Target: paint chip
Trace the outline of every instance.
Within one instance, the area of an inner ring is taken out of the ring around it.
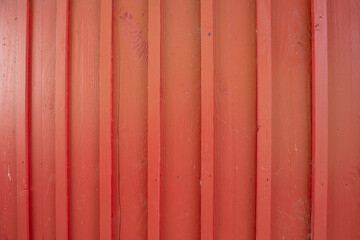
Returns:
[[[10,174],[10,170],[8,165],[8,177],[10,182],[12,179]]]

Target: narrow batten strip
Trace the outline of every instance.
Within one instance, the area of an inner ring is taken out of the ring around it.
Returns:
[[[258,0],[256,4],[257,18],[257,123],[258,127],[257,138],[257,180],[256,225],[256,239],[263,240],[271,240],[271,211],[272,193],[271,189],[272,176],[271,171],[272,173],[272,49],[271,20],[271,0]]]
[[[214,50],[214,0],[202,0],[201,3],[201,180],[199,184],[201,185],[201,240],[209,240],[214,239],[214,201],[215,203],[214,192],[215,177],[214,170],[215,166],[214,140],[215,136],[214,127]]]
[[[160,54],[161,38],[161,0],[149,0],[149,16],[148,24],[149,28],[148,37],[149,52],[148,57],[148,240],[160,240],[160,169],[161,155],[160,151],[161,143],[161,123],[160,100],[161,74],[161,58]]]
[[[312,54],[313,59],[312,64],[312,158],[313,162],[312,177],[312,239],[316,240],[327,239],[327,227],[328,195],[328,37],[327,0],[312,0],[312,45],[313,49]]]
[[[69,0],[65,0],[63,1],[57,1],[56,16],[56,51],[55,84],[55,102],[56,106],[55,113],[55,197],[56,239],[69,239],[69,218],[68,181],[68,149],[69,145],[68,140],[68,117],[69,113],[68,94],[68,85],[69,45]]]
[[[16,151],[17,173],[17,233],[18,239],[30,239],[30,234],[29,193],[29,177],[30,153],[29,155],[30,143],[30,117],[29,107],[30,105],[30,91],[29,58],[30,43],[29,39],[30,29],[30,11],[29,0],[18,0],[18,42],[19,44],[17,60],[18,60],[19,72],[16,93],[17,98],[16,109]]]
[[[113,211],[112,203],[113,185],[112,177],[113,171],[113,145],[112,130],[113,126],[112,122],[113,114],[113,36],[113,0],[103,0],[101,4],[100,55],[100,135],[100,142],[99,146],[100,160],[100,239],[111,240],[113,235],[113,223],[112,225]]]

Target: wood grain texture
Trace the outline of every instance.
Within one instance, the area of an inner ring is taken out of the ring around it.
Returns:
[[[225,1],[215,1],[215,84],[214,88],[215,106],[215,112],[214,116],[215,122],[215,200],[215,239],[255,239],[255,211],[256,163],[256,70],[256,9],[255,1],[241,1],[227,0]]]
[[[200,56],[201,52],[200,45],[200,2],[189,0],[179,1],[178,0],[162,1],[161,16],[162,20],[161,43],[161,190],[161,239],[197,239],[200,235],[200,160],[201,156],[200,149],[201,131],[200,127],[201,99],[201,73]]]
[[[215,148],[214,110],[215,112],[214,85],[215,84],[214,59],[214,1],[203,1],[201,3],[201,178],[200,182],[201,190],[201,239],[215,239],[215,228],[214,224],[215,216]]]
[[[31,11],[30,51],[31,67],[30,71],[31,81],[31,149],[30,181],[31,183],[30,199],[31,233],[32,238],[39,239],[55,239],[55,108],[55,73],[56,41],[56,1],[39,0],[41,1],[31,1],[30,11]]]
[[[114,110],[113,115],[114,123],[113,132],[114,140],[113,144],[114,186],[114,193],[113,197],[114,209],[114,239],[147,239],[147,234],[148,194],[147,185],[148,157],[147,155],[148,149],[147,123],[148,91],[148,6],[147,1],[129,1],[119,0],[114,2],[114,68],[113,72],[114,76]]]
[[[16,135],[18,130],[16,121],[17,91],[19,79],[18,54],[19,49],[18,42],[18,5],[17,1],[0,1],[0,35],[1,39],[0,66],[1,77],[0,88],[0,152],[0,167],[1,171],[0,178],[0,206],[0,238],[17,239],[17,163],[16,159],[17,145]]]
[[[309,1],[295,0],[279,0],[272,3],[272,79],[272,184],[272,222],[272,228],[271,239],[311,239],[311,135],[311,20],[311,7]]]
[[[360,2],[356,0],[148,0],[63,0],[0,0],[0,239],[180,239],[359,239],[360,209],[360,126]]]
[[[342,239],[356,239],[360,238],[360,232],[358,227],[360,223],[360,151],[359,147],[360,135],[360,40],[360,2],[352,0],[340,1],[327,1],[327,7],[328,11],[327,16],[328,27],[327,31],[328,57],[328,171],[328,187],[327,236],[329,240]]]
[[[113,175],[113,137],[112,133],[113,123],[113,0],[108,0],[106,1],[101,1],[100,46],[100,84],[99,88],[100,100],[100,106],[99,113],[100,117],[99,122],[99,171],[100,198],[99,202],[100,220],[100,239],[113,239]]]
[[[70,1],[69,42],[69,120],[69,141],[70,145],[69,150],[69,210],[71,214],[69,216],[69,237],[74,239],[83,238],[90,240],[99,238],[99,197],[99,151],[100,93],[99,89],[100,85],[100,15],[101,5],[100,1],[94,0],[89,1],[85,0],[78,1]]]
[[[257,14],[257,129],[257,168],[256,172],[257,176],[256,199],[256,239],[264,240],[271,239],[271,234],[272,228],[271,224],[272,202],[272,117],[272,85],[273,81],[272,76],[272,15],[271,13],[272,9],[271,1],[265,0],[258,0],[256,4]]]
[[[328,239],[328,159],[329,150],[328,141],[328,125],[329,121],[328,108],[328,88],[329,84],[328,79],[328,8],[327,1],[321,0],[314,0],[312,4],[313,12],[312,26],[313,40],[313,62],[312,109],[312,156],[313,160],[312,181],[312,228],[313,230],[312,235],[313,239]]]
[[[30,143],[29,139],[30,135],[29,117],[30,93],[29,89],[30,85],[29,66],[29,52],[30,48],[29,39],[29,18],[30,2],[27,0],[18,0],[18,37],[17,66],[18,76],[16,90],[16,168],[17,188],[16,192],[17,196],[17,239],[21,240],[30,239],[30,219],[29,210],[30,204],[29,173],[30,158],[29,149]]]
[[[160,202],[160,184],[162,180],[160,172],[162,159],[161,152],[161,71],[161,20],[161,1],[159,0],[149,1],[148,10],[148,22],[149,26],[148,39],[148,116],[148,147],[147,151],[148,155],[148,200],[148,214],[147,216],[148,240],[159,240],[160,238],[161,217]]]
[[[56,216],[55,227],[56,239],[69,239],[69,211],[68,180],[69,182],[68,169],[69,159],[68,153],[69,143],[68,139],[69,123],[69,117],[68,119],[69,109],[68,93],[69,89],[68,77],[69,61],[69,1],[57,1],[56,10],[56,50],[55,83],[55,218]]]

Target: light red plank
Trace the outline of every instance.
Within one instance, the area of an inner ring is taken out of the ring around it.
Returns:
[[[161,7],[160,0],[151,0],[149,3],[149,22],[148,43],[149,47],[148,70],[148,240],[160,240],[160,169],[161,155],[160,150],[161,140],[160,138],[161,134],[160,91],[161,81],[160,66],[161,22],[161,13],[160,11]]]
[[[69,54],[69,141],[69,213],[69,235],[71,239],[77,239],[98,240],[100,233],[100,217],[99,173],[100,119],[100,34],[101,1],[91,0],[78,0],[74,1],[70,1]]]
[[[271,25],[271,0],[258,0],[256,8],[257,10],[257,91],[257,120],[258,124],[257,147],[257,186],[256,219],[256,239],[262,240],[271,239],[271,217],[272,191],[271,187],[272,177],[272,95],[272,53],[271,48],[272,44]]]
[[[113,227],[112,220],[113,214],[112,199],[112,178],[113,168],[112,160],[113,156],[112,145],[112,138],[113,92],[113,77],[112,73],[113,67],[112,63],[113,47],[113,0],[105,0],[101,2],[101,14],[100,37],[100,141],[99,145],[100,163],[100,239],[104,239],[111,240],[113,235]]]
[[[161,136],[162,151],[161,176],[161,238],[169,240],[184,239],[194,239],[200,237],[200,219],[201,209],[200,205],[201,195],[200,181],[201,169],[201,88],[201,42],[200,1],[186,0],[168,0],[162,2],[161,14],[162,20],[161,49],[161,118],[162,123]]]
[[[55,79],[55,131],[55,209],[56,225],[55,229],[56,233],[56,239],[68,239],[69,235],[68,214],[69,216],[68,197],[68,117],[69,113],[68,94],[68,85],[69,43],[69,0],[65,0],[63,1],[57,1],[56,16],[56,56]]]
[[[330,0],[327,1],[328,51],[328,144],[328,203],[327,236],[327,240],[348,239],[360,239],[360,232],[359,230],[360,222],[360,150],[359,146],[360,140],[360,22],[360,1],[354,0]]]
[[[18,16],[17,1],[12,0],[8,1],[0,1],[0,37],[1,41],[0,60],[0,87],[0,160],[0,167],[1,171],[0,178],[0,209],[0,239],[17,239],[17,196],[16,192],[17,186],[17,175],[16,144],[17,138],[16,134],[17,128],[17,109],[16,107],[18,90],[16,92],[16,87],[18,80],[18,66],[17,55],[19,44],[11,44],[17,42],[18,36]]]
[[[202,0],[201,3],[201,183],[201,240],[208,240],[215,239],[214,232],[214,212],[215,208],[214,204],[215,196],[214,197],[215,174],[214,167],[215,163],[214,142],[215,138],[214,127],[214,50],[214,4],[213,0]]]
[[[114,32],[113,61],[113,100],[113,211],[114,239],[147,239],[147,218],[148,206],[147,202],[148,188],[147,183],[148,173],[147,156],[148,140],[147,138],[148,92],[148,0],[131,1],[125,0],[116,0],[114,3]]]
[[[30,196],[30,219],[31,237],[38,240],[55,239],[55,183],[54,179],[55,169],[55,71],[56,45],[55,41],[56,37],[56,1],[40,0],[35,1],[31,1],[31,49],[31,136],[31,146],[30,151],[31,155],[30,176],[31,187]]]
[[[272,138],[272,160],[271,165],[272,173],[271,202],[273,210],[271,214],[271,239],[286,239],[309,238],[311,234],[311,120],[311,47],[310,2],[301,0],[278,0],[272,2],[271,8],[272,16],[271,22],[272,42],[271,46],[272,70]]]
[[[18,51],[18,82],[16,90],[17,91],[16,106],[16,151],[17,173],[17,228],[18,230],[17,239],[30,239],[29,216],[29,160],[30,162],[29,153],[29,135],[30,131],[29,126],[29,107],[30,103],[29,92],[30,83],[29,74],[29,48],[30,44],[29,39],[29,0],[18,0],[18,42],[19,46]]]
[[[257,132],[256,123],[256,6],[255,1],[241,0],[223,0],[215,2],[215,85],[214,89],[215,107],[215,200],[215,233],[216,239],[236,240],[241,239],[255,239],[255,216],[256,196],[255,192],[256,182],[256,136]]]
[[[312,239],[316,240],[327,239],[327,225],[328,203],[328,35],[327,30],[328,26],[327,5],[327,0],[313,0],[312,5],[313,14],[312,21],[313,47],[312,62],[313,66],[312,77],[313,78],[312,85],[312,154],[313,164],[312,177],[313,181],[312,186]]]

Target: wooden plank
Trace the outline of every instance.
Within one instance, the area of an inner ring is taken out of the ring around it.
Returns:
[[[328,68],[328,184],[328,192],[327,196],[328,200],[327,223],[327,239],[331,240],[342,239],[360,239],[360,206],[360,186],[360,150],[359,146],[360,140],[360,68],[360,1],[346,0],[342,1],[334,0],[329,0],[327,3],[327,18]]]
[[[18,0],[18,40],[19,44],[17,61],[18,59],[18,70],[19,72],[16,91],[17,91],[16,106],[16,151],[17,173],[17,228],[18,230],[17,239],[30,239],[29,214],[29,160],[30,162],[29,153],[29,135],[30,131],[29,126],[29,107],[30,103],[29,90],[30,85],[29,82],[29,48],[30,44],[29,39],[29,20],[30,22],[29,13],[29,0]]]
[[[31,32],[30,36],[31,42],[31,119],[31,147],[30,151],[31,155],[30,176],[31,187],[30,196],[30,209],[31,237],[34,239],[55,239],[55,183],[54,179],[55,169],[55,71],[56,45],[55,41],[56,37],[56,1],[40,0],[32,1],[30,9],[31,13]]]
[[[296,0],[279,0],[272,2],[271,9],[272,15],[271,24],[272,42],[271,47],[272,77],[272,134],[271,138],[272,144],[271,158],[272,180],[271,194],[272,198],[271,229],[271,239],[285,239],[308,238],[311,233],[311,108],[311,48],[310,1]]]
[[[18,38],[18,10],[17,8],[18,2],[13,0],[7,1],[0,1],[0,38],[1,42],[0,61],[0,83],[0,154],[0,167],[1,171],[0,178],[0,230],[0,238],[5,239],[17,239],[17,196],[16,192],[17,188],[17,164],[16,153],[17,149],[16,145],[17,138],[16,134],[17,128],[17,110],[16,106],[17,102],[17,92],[16,88],[19,77],[18,78],[19,69],[17,60],[19,47]]]
[[[168,0],[163,2],[161,18],[165,19],[162,23],[161,68],[161,121],[162,125],[161,134],[162,153],[161,176],[161,239],[194,239],[200,237],[201,191],[200,183],[201,171],[201,88],[201,18],[199,13],[201,12],[200,1],[186,0]]]
[[[153,0],[149,2],[149,18],[148,23],[149,27],[148,38],[149,53],[148,64],[148,240],[160,240],[160,173],[161,151],[160,153],[161,141],[160,137],[161,135],[160,90],[161,84],[160,62],[161,30],[161,0]]]
[[[148,99],[148,6],[148,0],[131,1],[125,0],[118,0],[114,2],[114,23],[113,70],[113,182],[113,211],[114,239],[147,239],[147,217],[148,207],[147,203],[148,189],[147,173],[148,169],[147,159],[148,137],[147,133],[148,129],[147,123],[148,107],[147,103]]]
[[[100,217],[99,173],[100,119],[100,35],[101,9],[101,1],[76,0],[78,1],[69,1],[70,6],[69,51],[69,129],[69,185],[69,235],[74,239],[78,239],[97,240],[100,235]]]
[[[69,110],[68,97],[68,72],[69,44],[69,36],[68,32],[69,28],[69,0],[65,0],[63,1],[57,1],[56,16],[56,49],[55,86],[55,103],[56,107],[55,112],[55,174],[55,195],[56,239],[69,239],[68,212],[69,214],[68,199],[68,114]]]
[[[113,171],[112,166],[113,153],[112,132],[113,98],[113,77],[112,73],[113,67],[112,61],[113,49],[113,0],[105,0],[101,2],[101,15],[100,38],[100,144],[99,142],[100,166],[100,238],[111,240],[113,235],[113,231],[112,216],[113,218],[112,195],[112,175]]]
[[[258,132],[257,139],[257,193],[256,216],[256,238],[260,240],[271,239],[271,219],[272,189],[271,191],[272,171],[272,53],[271,48],[272,44],[271,25],[271,1],[267,0],[257,0],[257,10],[257,81],[257,102],[258,106],[257,111]]]
[[[327,239],[327,235],[328,189],[328,35],[327,30],[328,26],[327,5],[327,0],[312,0],[312,13],[313,11],[312,22],[313,46],[312,65],[313,69],[312,74],[313,79],[312,84],[312,150],[313,168],[312,173],[313,177],[312,190],[312,238],[316,240],[323,239]]]
[[[214,49],[214,4],[213,0],[202,0],[201,3],[201,240],[208,240],[215,239],[214,232],[214,212],[215,208],[214,203],[215,198],[214,194],[215,180],[215,162],[214,143],[215,139],[214,126]]]
[[[256,137],[257,131],[256,122],[256,1],[240,0],[222,0],[215,2],[214,12],[215,18],[215,40],[215,70],[214,96],[215,106],[215,177],[216,181],[215,188],[215,235],[217,239],[226,239],[230,240],[241,239],[255,239],[256,174]]]

